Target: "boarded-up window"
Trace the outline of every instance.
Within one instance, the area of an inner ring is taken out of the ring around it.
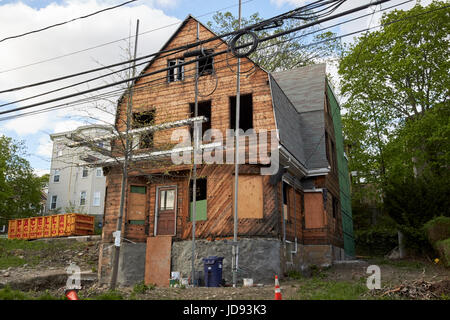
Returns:
[[[318,192],[314,192],[310,193],[305,193],[304,197],[305,199],[305,228],[320,228],[324,227],[325,223],[325,219],[323,203],[322,193]]]
[[[248,218],[263,219],[263,183],[262,176],[256,175],[239,175],[238,184],[238,218]],[[233,181],[233,207],[234,205],[234,179]]]
[[[196,221],[208,220],[207,219],[207,178],[201,178],[196,180]],[[193,221],[193,180],[191,180],[189,189],[190,205],[190,210],[189,208],[190,216],[190,221]]]
[[[127,216],[130,224],[132,220],[145,220],[145,215],[146,199],[147,201],[146,194],[147,188],[144,186],[130,185],[130,192],[128,202],[128,211]]]

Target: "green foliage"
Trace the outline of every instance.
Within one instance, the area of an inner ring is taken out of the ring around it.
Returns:
[[[385,210],[396,222],[398,228],[404,233],[407,247],[420,251],[429,250],[430,246],[427,240],[423,227],[426,222],[439,215],[450,217],[450,186],[448,182],[450,178],[450,172],[444,172],[439,175],[428,174],[415,178],[411,175],[405,177],[401,180],[391,179],[385,189]]]
[[[340,42],[334,39],[314,46],[306,49],[301,47],[307,43],[316,42],[334,38],[335,34],[328,32],[319,33],[311,37],[300,36],[311,32],[311,27],[305,31],[303,30],[269,40],[259,44],[257,50],[249,57],[266,70],[271,72],[290,69],[316,63],[327,57],[340,54],[341,48]],[[218,12],[213,16],[213,20],[208,22],[207,26],[212,29],[218,34],[228,33],[238,29],[238,19],[229,12],[222,13]],[[284,22],[282,26],[272,29],[272,31],[267,30],[257,31],[256,33],[259,39],[294,28],[306,23],[305,21],[292,19]],[[263,20],[258,13],[254,13],[247,18],[243,17],[241,20],[241,27],[252,25]]]
[[[316,300],[355,300],[362,299],[362,295],[368,290],[363,281],[355,282],[357,283],[347,282],[342,282],[318,279],[316,278],[312,278],[305,282],[297,291],[297,299]]]
[[[147,292],[147,290],[151,289],[146,285],[145,285],[144,281],[142,281],[134,285],[133,289],[133,293],[138,294],[143,294]]]
[[[439,216],[429,221],[424,225],[424,229],[428,237],[428,239],[433,246],[436,242],[450,238],[450,217]]]
[[[375,226],[368,229],[355,229],[355,239],[356,249],[358,253],[362,254],[366,253],[372,255],[382,255],[386,254],[398,245],[397,238],[397,231],[392,228],[385,227],[379,226]]]
[[[413,165],[420,171],[424,168],[443,170],[447,169],[450,157],[450,109],[448,103],[450,84],[450,77],[448,72],[450,65],[448,58],[450,54],[449,21],[450,10],[444,7],[448,5],[445,1],[433,1],[427,8],[418,4],[408,11],[395,10],[383,15],[381,23],[385,25],[377,31],[367,33],[358,39],[345,53],[339,67],[339,73],[342,78],[341,93],[347,96],[348,100],[343,106],[347,112],[343,118],[343,125],[346,143],[349,147],[349,171],[357,171],[359,177],[364,179],[363,183],[372,185],[373,189],[380,192],[374,196],[382,194],[386,180],[395,177],[399,179],[413,172]],[[358,189],[354,197],[365,197],[364,190]]]
[[[109,291],[99,295],[92,298],[90,299],[95,300],[123,300],[124,298],[120,292],[113,290],[111,290]]]
[[[300,274],[302,273],[296,270],[289,270],[287,273],[287,277],[290,277],[288,278],[299,280],[304,278],[302,274]]]
[[[450,238],[447,238],[449,239],[438,241],[436,244],[436,248],[441,258],[441,259],[446,267],[450,267]]]
[[[11,289],[8,285],[1,289],[0,290],[0,300],[31,300],[31,297],[30,297],[21,291]]]
[[[25,151],[23,142],[17,142],[5,136],[0,136],[0,217],[6,218],[25,217],[32,216],[39,212],[40,208],[41,192],[42,181],[35,175],[28,161],[23,158]]]

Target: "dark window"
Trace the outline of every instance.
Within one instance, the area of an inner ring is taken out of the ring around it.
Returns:
[[[54,182],[59,182],[60,180],[60,171],[59,169],[55,169],[54,172]]]
[[[284,219],[286,220],[290,220],[290,214],[289,205],[290,207],[289,198],[289,193],[291,189],[291,187],[285,182],[284,181],[282,185],[283,197],[283,207]]]
[[[202,131],[201,135],[202,135],[207,131],[205,130],[211,129],[211,101],[206,101],[202,102],[198,102],[198,116],[203,116],[207,118],[208,119],[207,121],[202,123]],[[195,113],[195,103],[190,103],[190,109],[191,117],[194,117]],[[190,130],[191,136],[192,140],[193,138],[193,125],[192,125]]]
[[[207,219],[207,178],[200,178],[196,180],[196,221],[205,220]],[[190,221],[192,221],[193,215],[192,216],[193,208],[193,180],[190,180],[189,192],[190,204]]]
[[[88,175],[88,168],[84,167],[82,170],[82,177],[87,177]]]
[[[339,210],[338,205],[339,203],[337,198],[333,196],[332,197],[332,208],[333,218],[336,218],[338,213],[338,208]]]
[[[246,95],[241,95],[240,100],[239,127],[245,131],[249,129],[253,128],[253,115],[252,94]],[[236,96],[230,98],[230,128],[235,130],[236,122]]]
[[[168,68],[170,68],[168,71],[168,80],[169,84],[171,82],[180,81],[184,80],[184,66],[180,66],[180,64],[184,63],[184,59],[176,59],[172,60],[168,60]]]
[[[198,72],[199,76],[210,74],[212,74],[214,70],[214,57],[207,56],[212,54],[214,50],[208,49],[204,50],[205,54],[205,57],[200,56],[199,58],[198,65]]]
[[[135,129],[139,128],[146,127],[153,125],[154,120],[155,110],[151,110],[149,111],[138,113],[133,113],[133,123],[132,128]],[[144,149],[151,148],[153,145],[153,132],[145,132],[140,135],[139,144],[139,149]]]

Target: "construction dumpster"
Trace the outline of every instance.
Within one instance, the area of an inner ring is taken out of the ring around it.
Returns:
[[[74,213],[68,213],[64,214],[28,218],[9,220],[8,237],[10,239],[33,239],[55,237],[86,235],[90,235],[94,234],[94,217],[89,215]]]

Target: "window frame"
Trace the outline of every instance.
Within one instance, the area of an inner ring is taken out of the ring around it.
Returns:
[[[81,178],[87,178],[89,175],[89,169],[86,167],[82,167],[82,171]],[[86,175],[84,175],[85,173],[86,171]]]
[[[99,207],[101,203],[101,192],[99,191],[95,191],[93,197],[93,202],[92,206]],[[96,200],[98,200],[98,203],[96,203]],[[98,196],[98,197],[96,196],[97,194]]]
[[[179,65],[185,62],[184,59],[180,58],[176,58],[174,59],[168,59],[167,62],[168,71],[167,76],[167,82],[170,83],[181,81],[184,81],[185,78],[184,73],[185,70],[184,65]]]
[[[87,191],[81,191],[80,194],[80,206],[85,206],[87,202]],[[84,198],[83,196],[84,193]],[[83,202],[84,199],[84,204]]]
[[[61,175],[60,169],[54,169],[53,182],[54,183],[60,183],[60,173]],[[55,180],[56,178],[57,176],[57,181]]]
[[[52,195],[50,205],[50,210],[52,210],[56,209],[57,205],[56,207],[57,203],[57,197],[59,196],[55,195]],[[55,200],[54,202],[52,201]]]

